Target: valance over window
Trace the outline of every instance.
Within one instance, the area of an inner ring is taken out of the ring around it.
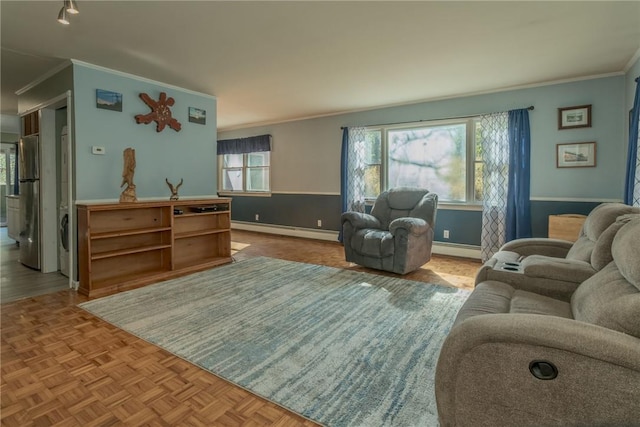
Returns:
[[[217,155],[232,154],[241,154],[255,152],[260,152],[271,151],[271,135],[266,134],[252,137],[221,140],[217,141]]]

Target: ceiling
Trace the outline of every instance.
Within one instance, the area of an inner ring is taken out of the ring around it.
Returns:
[[[1,113],[17,115],[16,91],[71,58],[218,97],[218,128],[223,129],[304,118],[428,100],[625,71],[640,51],[640,1],[566,2],[402,1],[281,1],[79,1],[80,15],[72,16],[69,27],[55,21],[63,1],[0,1],[1,28]]]

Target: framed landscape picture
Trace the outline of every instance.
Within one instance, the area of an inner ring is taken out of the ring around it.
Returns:
[[[596,142],[584,142],[582,143],[575,143],[557,144],[557,157],[556,166],[559,168],[582,167],[596,167]]]
[[[122,94],[115,92],[100,89],[96,89],[96,107],[101,109],[105,109],[115,111],[122,112]]]
[[[189,114],[188,118],[189,122],[205,125],[203,124],[206,124],[206,111],[204,110],[193,107],[189,107]]]
[[[558,108],[558,129],[561,130],[578,128],[591,127],[591,105],[584,105],[580,106],[562,108]]]

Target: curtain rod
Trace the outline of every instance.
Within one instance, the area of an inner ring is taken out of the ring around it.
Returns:
[[[485,113],[483,114],[478,114],[462,116],[458,116],[445,118],[425,119],[416,120],[401,122],[387,123],[379,124],[363,125],[357,127],[368,127],[381,126],[394,125],[412,123],[418,123],[427,121],[446,120],[457,119],[477,117],[483,115],[492,113]],[[534,110],[534,106],[530,106],[525,109],[530,110]],[[345,129],[345,126],[341,126],[340,129]]]

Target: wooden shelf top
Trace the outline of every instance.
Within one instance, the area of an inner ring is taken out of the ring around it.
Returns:
[[[165,200],[149,200],[130,203],[122,203],[118,201],[98,201],[80,202],[76,204],[77,208],[86,209],[90,211],[124,209],[132,209],[156,207],[179,207],[194,205],[207,205],[221,203],[231,203],[232,198],[211,198],[209,199],[184,199],[175,201]]]

